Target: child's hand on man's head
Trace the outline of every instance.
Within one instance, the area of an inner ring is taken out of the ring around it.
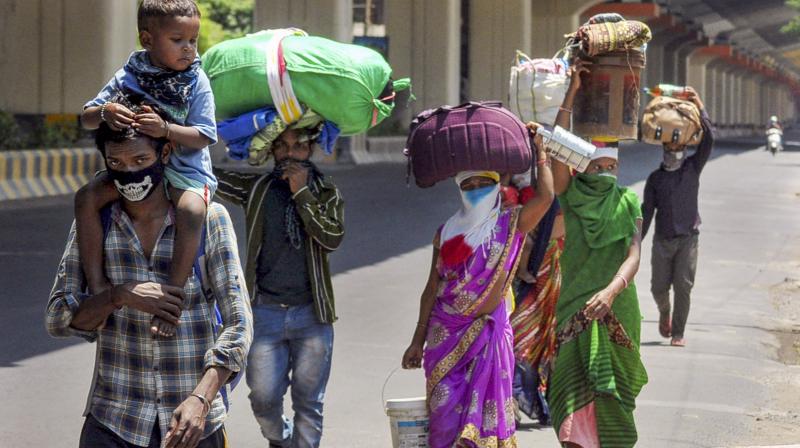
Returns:
[[[150,106],[144,105],[142,108],[142,112],[135,115],[133,126],[138,132],[154,138],[168,137],[168,123],[158,115],[154,111]]]
[[[129,128],[134,123],[135,115],[130,109],[121,104],[113,102],[109,102],[104,105],[104,110],[101,117],[113,130],[121,130]]]

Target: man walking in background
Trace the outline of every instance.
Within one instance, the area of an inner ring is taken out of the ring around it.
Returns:
[[[710,155],[714,141],[714,130],[703,103],[694,89],[687,86],[688,100],[694,103],[700,111],[703,137],[695,153],[688,158],[686,145],[664,144],[663,161],[660,168],[651,173],[646,182],[642,207],[643,221],[643,239],[647,234],[654,215],[656,221],[652,252],[652,271],[651,290],[659,310],[659,333],[666,338],[671,337],[671,346],[685,346],[684,334],[690,306],[690,294],[694,283],[698,253],[698,239],[700,220],[698,209],[699,177]],[[670,310],[670,287],[674,289],[674,310]]]

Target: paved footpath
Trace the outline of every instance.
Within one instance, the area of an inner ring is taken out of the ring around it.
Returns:
[[[685,349],[671,348],[657,335],[657,312],[649,293],[651,236],[645,242],[641,269],[637,277],[643,314],[642,354],[651,379],[639,399],[636,414],[642,448],[762,446],[800,444],[800,367],[782,363],[797,359],[792,332],[800,333],[800,162],[800,152],[787,151],[773,158],[767,152],[737,147],[716,151],[702,178],[700,259]],[[323,447],[390,447],[388,423],[382,408],[381,389],[388,374],[397,366],[415,325],[419,296],[430,265],[430,240],[436,227],[459,205],[454,185],[443,185],[427,190],[405,187],[405,168],[395,164],[333,169],[347,202],[348,235],[343,248],[333,256],[338,312],[333,370],[326,400]],[[94,346],[77,340],[52,340],[43,332],[43,310],[72,214],[68,198],[51,200],[0,205],[0,281],[5,312],[2,316],[3,337],[0,341],[0,389],[5,405],[0,408],[0,446],[76,447],[94,358]],[[227,425],[232,447],[265,446],[247,403],[247,388],[244,381],[234,393],[233,410]],[[621,181],[641,193],[645,176],[658,165],[659,151],[652,147],[624,148]],[[386,398],[418,396],[425,392],[422,372],[398,371],[386,386]],[[526,424],[518,433],[521,447],[558,447],[552,429]],[[233,214],[241,232],[241,212]]]

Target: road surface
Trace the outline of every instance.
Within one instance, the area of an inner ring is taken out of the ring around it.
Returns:
[[[685,348],[671,348],[657,333],[657,312],[649,292],[651,236],[646,239],[638,282],[643,315],[642,354],[651,380],[639,397],[636,415],[642,447],[708,447],[800,444],[800,369],[797,364],[797,351],[793,346],[800,328],[800,152],[787,151],[774,157],[748,143],[719,145],[702,176],[700,258]],[[430,266],[430,242],[435,230],[460,204],[455,185],[447,183],[425,190],[406,186],[405,165],[382,165],[330,168],[346,199],[347,236],[342,248],[332,256],[338,313],[332,374],[326,399],[323,447],[390,447],[388,420],[382,409],[382,384],[398,364],[416,323],[418,299]],[[5,403],[0,409],[0,445],[76,447],[94,359],[94,346],[78,339],[54,340],[43,331],[44,309],[72,215],[70,198],[62,198],[0,204],[0,274],[3,336],[0,340],[0,389]],[[226,425],[232,447],[265,446],[249,408],[244,381],[234,392],[232,413]],[[660,163],[659,148],[638,146],[622,149],[621,182],[641,194],[645,177]],[[397,371],[385,389],[387,399],[425,395],[422,371]],[[521,447],[558,447],[553,430],[527,423],[517,432]],[[243,233],[242,212],[231,208],[241,243]]]

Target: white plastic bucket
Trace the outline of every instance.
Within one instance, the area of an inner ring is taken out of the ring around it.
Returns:
[[[386,400],[385,409],[387,416],[389,416],[393,448],[428,448],[428,440],[429,420],[425,396],[416,398],[394,399]]]

